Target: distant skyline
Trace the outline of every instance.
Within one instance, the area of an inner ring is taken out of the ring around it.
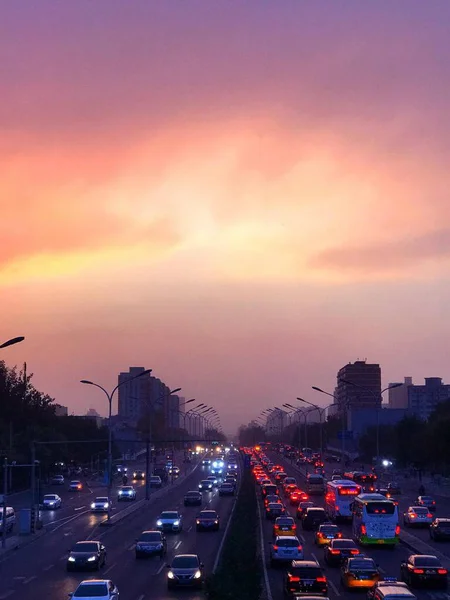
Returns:
[[[26,342],[0,351],[9,366],[26,362],[37,387],[77,414],[92,408],[106,415],[105,398],[78,382],[87,377],[111,389],[128,366],[144,365],[171,387],[182,387],[182,395],[216,407],[227,433],[257,416],[260,410],[302,397],[325,406],[327,399],[311,390],[312,384],[333,392],[339,367],[359,359],[380,363],[383,383],[437,376],[450,381],[447,353],[450,325],[447,315],[450,298],[450,159],[449,1],[408,0],[408,7],[385,0],[369,3],[351,0],[318,3],[211,0],[137,0],[132,4],[103,0],[62,3],[26,0],[4,4],[0,26],[0,49],[4,58],[0,80],[0,294],[3,313],[1,339],[25,334]]]

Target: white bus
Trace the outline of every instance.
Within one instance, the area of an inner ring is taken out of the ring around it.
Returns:
[[[400,530],[398,508],[397,504],[380,494],[374,493],[362,494],[354,499],[352,506],[353,521],[352,530],[353,539],[363,545],[375,545],[382,544],[388,546],[398,545]]]
[[[329,519],[335,522],[339,520],[352,520],[352,511],[351,506],[356,496],[360,495],[362,491],[362,487],[351,480],[342,479],[338,479],[333,481],[328,481],[325,498],[325,509]]]

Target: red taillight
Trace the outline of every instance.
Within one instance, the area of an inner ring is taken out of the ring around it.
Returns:
[[[291,527],[292,530],[296,530],[297,527],[296,524],[293,524]]]
[[[274,526],[275,530],[278,530],[280,528],[278,527],[280,526],[276,525]]]
[[[424,570],[422,569],[413,569],[413,573],[416,574],[423,574],[424,572]]]
[[[290,582],[300,582],[300,577],[292,576],[290,576],[289,579]]]
[[[300,551],[302,551],[302,546],[298,546],[297,549]]]
[[[351,552],[352,555],[357,555],[359,554],[359,550],[357,549],[352,549]]]
[[[330,549],[331,554],[335,555],[339,555],[340,554],[340,550],[338,549]]]
[[[441,575],[447,575],[447,570],[445,569],[438,569],[438,574]]]
[[[326,577],[317,577],[316,580],[317,582],[326,583],[327,580]]]
[[[317,535],[318,538],[323,538],[324,536],[324,534],[320,532],[318,532]]]
[[[412,513],[414,514],[410,514],[410,518],[412,518],[412,519],[416,518],[416,514]]]
[[[337,504],[335,507],[335,511],[338,512],[339,512],[339,507]]]
[[[367,529],[365,525],[366,524],[361,524],[360,528],[361,530],[361,535],[366,535],[367,533]]]
[[[428,513],[427,516],[428,518],[432,518],[433,515],[430,513]]]
[[[435,501],[432,501],[432,505],[435,505],[436,504]]]
[[[395,531],[395,535],[398,536],[400,535],[400,525],[397,525]]]
[[[336,534],[337,539],[338,538],[342,538],[342,532],[341,534],[340,532]]]
[[[279,547],[276,545],[273,546],[274,551],[278,551]]]

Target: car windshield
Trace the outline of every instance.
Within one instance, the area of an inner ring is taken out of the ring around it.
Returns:
[[[92,542],[78,542],[74,547],[72,551],[75,552],[97,552],[98,550],[98,546],[96,543]]]
[[[395,511],[395,507],[394,503],[390,502],[379,502],[373,501],[371,502],[367,502],[366,507],[367,514],[374,515],[393,515]]]
[[[73,480],[72,482],[71,480],[71,485],[79,485],[80,483],[81,482],[77,480]]]
[[[228,483],[224,483],[223,485],[222,483],[222,487],[227,489],[231,489],[232,488],[232,484]]]
[[[338,532],[338,527],[335,525],[328,525],[326,526],[321,526],[320,531],[321,532],[327,534],[334,534]]]
[[[317,508],[308,508],[307,511],[307,516],[311,516],[314,517],[319,516],[323,516],[325,513],[324,509]]]
[[[133,491],[133,487],[129,486],[125,486],[121,488],[121,491]]]
[[[192,491],[186,494],[186,496],[191,497],[198,497],[200,493]]]
[[[316,579],[316,577],[320,576],[321,573],[320,568],[316,567],[310,567],[303,566],[299,567],[296,567],[291,570],[294,574],[299,576],[304,579]]]
[[[285,525],[289,526],[293,525],[294,521],[293,518],[289,517],[282,517],[284,518],[279,518],[276,520],[276,524],[278,525],[285,526]]]
[[[299,504],[299,508],[305,509],[313,506],[313,503],[311,502],[302,502]]]
[[[278,503],[270,503],[269,506],[270,509],[277,509],[275,510],[281,509],[281,505]]]
[[[440,567],[441,565],[440,561],[435,557],[431,556],[425,556],[421,557],[416,557],[415,560],[414,565],[418,567]]]
[[[351,540],[339,540],[333,542],[333,548],[338,549],[354,548],[356,547],[355,543]]]
[[[423,502],[433,502],[433,498],[429,496],[422,496],[421,498]]]
[[[356,570],[376,570],[376,566],[374,561],[371,559],[353,559],[349,561],[349,569]]]
[[[108,498],[106,497],[97,497],[95,501],[97,502],[104,503],[108,502]]]
[[[299,545],[299,541],[294,539],[285,538],[279,537],[281,538],[277,538],[276,543],[277,546],[282,547],[287,547],[291,548],[292,547],[296,547]]]
[[[108,587],[106,583],[82,583],[78,588],[73,595],[73,597],[78,598],[106,597],[108,596]]]
[[[198,568],[199,564],[198,558],[195,556],[178,556],[173,559],[172,568]]]
[[[205,484],[210,484],[210,480],[206,479],[207,480],[202,480],[202,482],[200,483]]]
[[[49,494],[51,495],[46,495],[44,496],[44,500],[56,500],[57,498],[57,496],[55,495]]]
[[[165,519],[177,519],[178,517],[178,513],[173,511],[166,511],[161,513],[160,518]]]
[[[214,511],[203,511],[200,513],[200,517],[203,518],[212,519],[216,519],[217,517],[217,513]]]
[[[148,542],[154,542],[161,541],[161,536],[159,532],[144,532],[139,536],[139,541]]]
[[[415,513],[419,514],[423,514],[424,515],[428,514],[428,512],[427,508],[421,507],[416,507],[413,509]]]

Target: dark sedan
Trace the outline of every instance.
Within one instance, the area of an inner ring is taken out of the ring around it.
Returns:
[[[276,518],[284,515],[286,511],[284,506],[280,503],[269,503],[267,507],[266,508],[266,519],[273,520],[277,519]]]
[[[98,541],[82,541],[75,544],[69,555],[67,562],[67,571],[78,570],[98,570],[106,563],[106,550],[104,545]]]
[[[140,558],[157,555],[163,558],[167,551],[167,542],[165,537],[161,531],[143,531],[140,535],[136,542],[135,551],[135,555],[137,559]]]
[[[436,541],[450,541],[450,518],[436,518],[430,526],[429,533],[430,531],[430,538]]]
[[[330,566],[339,566],[344,560],[344,559],[359,555],[360,552],[354,541],[350,539],[334,539],[324,550],[324,555],[325,563]]]
[[[202,504],[202,494],[198,491],[190,491],[185,494],[184,499],[184,506],[201,506]]]
[[[196,531],[219,531],[219,517],[216,511],[212,510],[205,510],[200,512],[197,516],[196,521]]]
[[[442,589],[447,589],[448,585],[448,573],[447,569],[443,567],[442,563],[436,556],[430,555],[425,555],[415,554],[409,556],[407,560],[401,563],[400,571],[402,580],[412,587],[416,586],[433,587],[438,587]]]

